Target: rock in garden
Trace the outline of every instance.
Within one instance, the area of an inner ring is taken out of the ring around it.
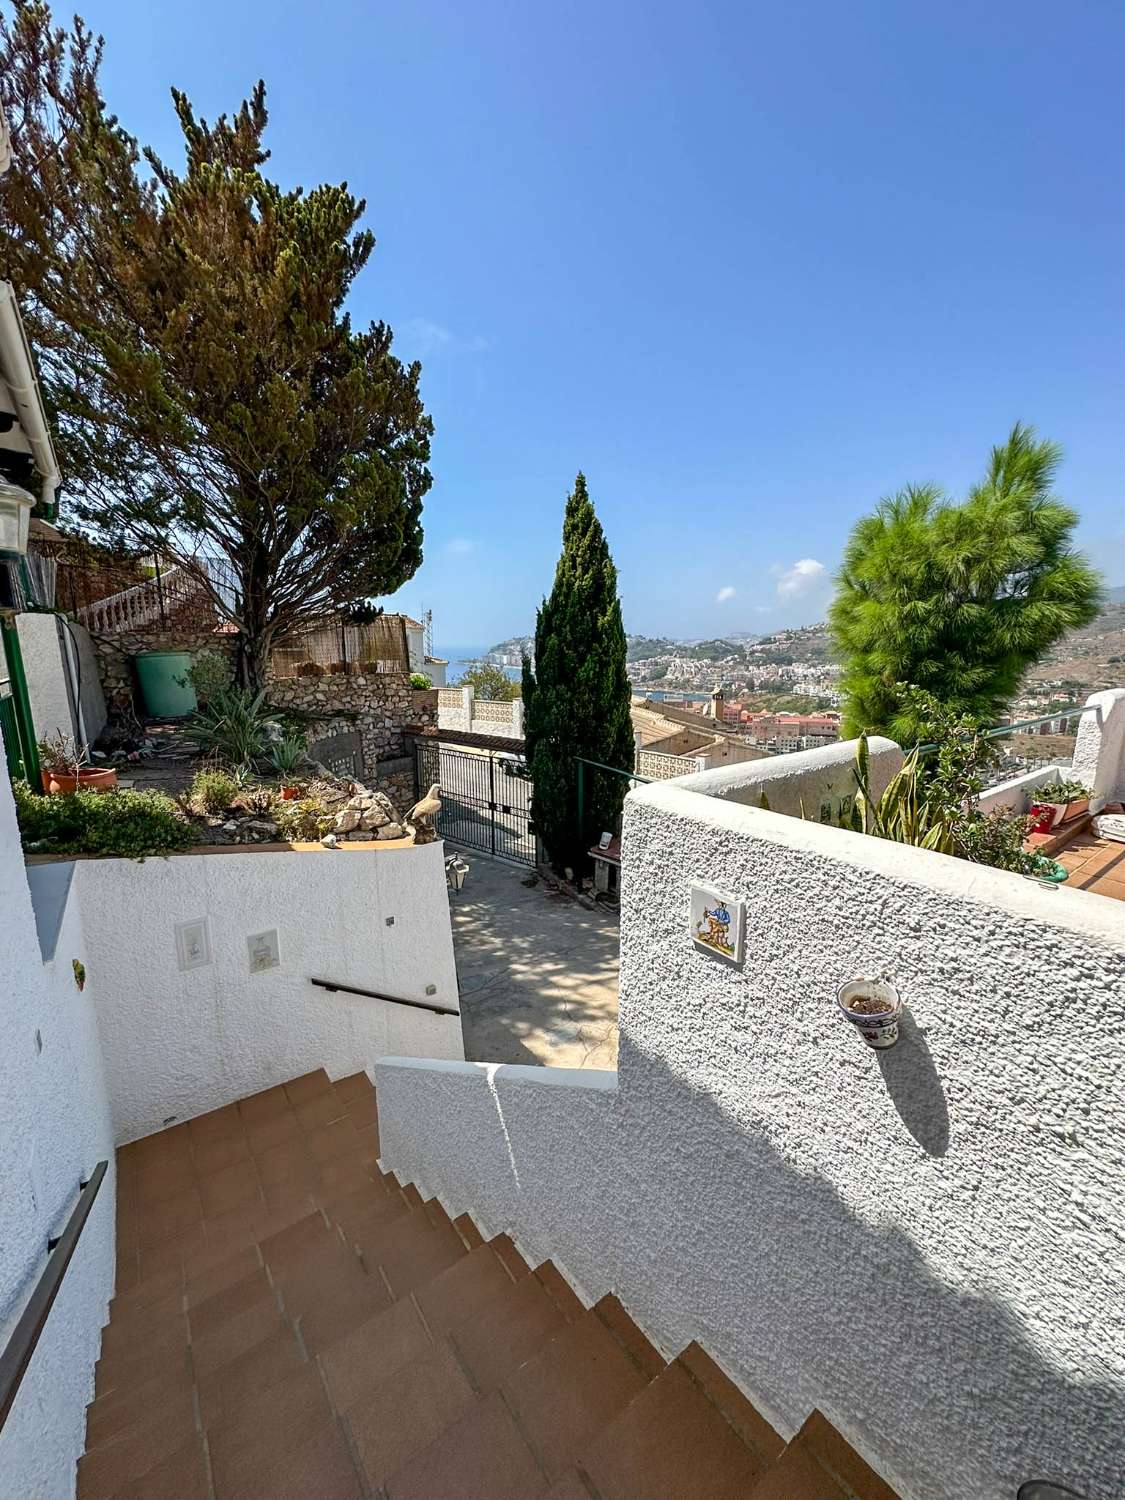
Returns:
[[[387,822],[377,830],[376,836],[378,840],[397,839],[401,838],[405,835],[402,826],[395,822]]]
[[[335,823],[335,830],[337,834],[347,834],[358,828],[361,821],[361,815],[359,811],[348,804],[336,814]]]

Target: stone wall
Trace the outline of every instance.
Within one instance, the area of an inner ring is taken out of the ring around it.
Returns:
[[[404,724],[414,721],[414,697],[423,696],[412,691],[407,673],[378,673],[359,675],[337,673],[275,680],[270,687],[270,700],[274,706],[312,716],[308,726],[310,740],[355,729],[361,737],[362,778],[372,787],[385,792],[400,813],[413,803],[413,775],[403,735]]]
[[[132,705],[141,708],[141,699],[131,658],[138,653],[151,651],[185,651],[195,654],[210,652],[228,657],[234,671],[239,637],[233,633],[217,633],[212,630],[191,631],[173,629],[165,631],[150,631],[91,635],[107,709],[110,715],[127,713]]]

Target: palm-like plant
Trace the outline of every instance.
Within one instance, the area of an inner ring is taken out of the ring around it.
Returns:
[[[227,686],[213,693],[204,706],[187,723],[184,733],[204,750],[233,766],[249,765],[266,753],[270,725],[274,719],[266,705],[264,691],[254,694],[246,689]]]

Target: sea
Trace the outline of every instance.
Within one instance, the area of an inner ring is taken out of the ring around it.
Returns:
[[[486,646],[466,645],[458,645],[448,646],[436,645],[434,653],[436,657],[447,659],[446,679],[447,683],[453,683],[460,678],[465,671],[480,663],[490,649]],[[518,681],[521,675],[519,668],[508,667],[502,669],[511,680]]]

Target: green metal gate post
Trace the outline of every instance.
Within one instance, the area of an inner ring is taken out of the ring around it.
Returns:
[[[40,767],[21,649],[15,624],[6,620],[0,623],[0,632],[12,690],[12,703],[25,775],[33,789],[40,789]]]

